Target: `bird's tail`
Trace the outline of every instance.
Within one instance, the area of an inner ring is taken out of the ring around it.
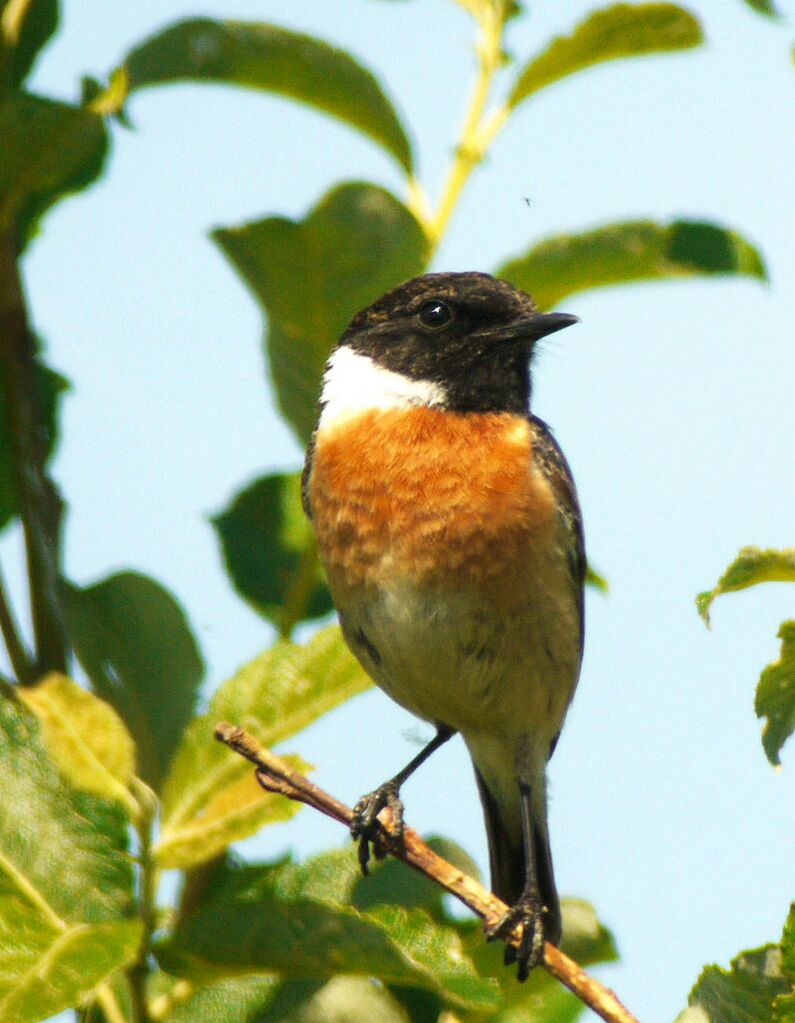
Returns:
[[[518,900],[526,886],[527,867],[521,829],[513,830],[507,826],[496,800],[488,788],[480,772],[476,768],[476,776],[485,819],[488,842],[492,890],[502,900],[510,906]],[[534,811],[532,825],[532,851],[540,894],[545,908],[545,939],[555,944],[559,944],[562,928],[560,904],[554,878],[550,846],[545,822],[537,819],[537,815]]]

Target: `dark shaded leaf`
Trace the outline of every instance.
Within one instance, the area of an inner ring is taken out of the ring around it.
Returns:
[[[176,81],[212,81],[274,92],[310,105],[347,123],[383,146],[407,172],[411,171],[412,157],[410,144],[396,112],[374,75],[347,53],[311,36],[269,24],[249,22],[220,22],[205,17],[179,22],[145,41],[130,53],[116,76],[130,93],[144,87]]]
[[[712,603],[721,594],[738,591],[765,582],[795,582],[795,548],[775,549],[765,549],[749,546],[741,549],[734,561],[729,565],[712,590],[700,593],[696,598],[697,609],[704,621],[709,624],[709,614]]]
[[[62,395],[71,387],[66,379],[42,363],[38,361],[36,376],[45,437],[45,448],[48,458],[52,455],[58,436],[58,420]],[[5,388],[0,385],[0,530],[19,512],[17,492],[6,407]]]
[[[755,697],[755,709],[757,716],[767,718],[762,735],[763,748],[771,764],[777,766],[780,762],[780,752],[785,742],[795,730],[795,621],[789,620],[781,624],[778,635],[782,641],[780,658],[765,668],[761,674]]]
[[[371,184],[354,182],[341,185],[330,191],[302,222],[275,217],[234,228],[218,228],[212,235],[255,295],[268,317],[267,348],[279,407],[304,444],[308,442],[313,428],[322,372],[329,351],[354,314],[392,286],[423,271],[428,251],[427,237],[408,210],[390,193]]]
[[[57,0],[29,0],[25,4],[15,3],[11,0],[0,0],[0,17],[3,21],[1,34],[6,46],[6,54],[0,54],[0,60],[9,62],[6,71],[7,79],[12,86],[19,87],[30,72],[36,57],[57,29],[59,12]]]
[[[237,494],[230,506],[212,520],[221,542],[225,564],[238,594],[285,633],[298,621],[320,617],[330,612],[333,606],[316,553],[313,532],[302,508],[300,473],[263,476]]]
[[[563,78],[605,61],[696,47],[704,40],[699,22],[690,12],[672,3],[625,4],[621,3],[591,13],[569,36],[557,38],[522,70],[509,96],[508,105],[514,107],[539,90]]]
[[[205,666],[182,608],[171,594],[151,578],[132,572],[121,572],[89,587],[66,586],[65,591],[68,630],[76,653],[96,692],[119,712],[136,741],[140,777],[158,790],[186,725],[190,719]]]
[[[130,920],[134,888],[133,864],[128,849],[129,818],[121,804],[75,789],[59,776],[41,744],[37,719],[10,698],[0,695],[0,780],[3,792],[0,811],[0,1017],[6,1023],[16,1023],[46,1018],[73,1005],[112,972],[135,958],[140,938],[140,921]]]
[[[211,897],[193,916],[179,924],[173,939],[159,947],[158,957],[166,970],[205,978],[249,971],[283,973],[293,978],[329,978],[339,973],[379,977],[387,983],[419,987],[436,992],[453,1005],[480,1011],[494,1010],[498,1001],[495,983],[478,977],[454,928],[434,923],[423,911],[383,905],[366,914],[327,899],[309,898],[304,894],[312,885],[313,862],[304,865],[286,864],[226,869],[216,880]]]
[[[605,226],[577,235],[559,235],[540,242],[525,254],[502,265],[495,273],[532,294],[541,309],[551,309],[567,296],[596,287],[642,281],[679,279],[724,274],[742,274],[766,280],[766,271],[760,253],[736,232],[710,223],[691,221],[675,221],[667,225],[646,221],[630,221]]]
[[[0,230],[16,229],[21,243],[29,239],[35,228],[37,221],[48,207],[67,194],[84,188],[100,175],[107,150],[107,134],[102,118],[88,110],[24,93],[7,93],[0,101],[0,137],[3,141],[0,151]]]

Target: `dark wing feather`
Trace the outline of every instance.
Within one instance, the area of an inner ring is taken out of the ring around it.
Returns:
[[[301,493],[303,510],[310,522],[312,518],[312,512],[309,493],[309,487],[310,479],[314,457],[315,441],[316,433],[313,432],[307,448],[304,465],[301,478]]]
[[[576,488],[569,465],[550,429],[544,421],[531,414],[529,418],[533,432],[533,452],[536,463],[552,486],[563,524],[570,537],[568,555],[573,585],[576,586],[580,629],[580,656],[582,657],[584,637],[584,583],[587,566],[582,519]]]

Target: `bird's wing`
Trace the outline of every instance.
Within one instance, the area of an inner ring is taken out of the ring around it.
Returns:
[[[312,518],[312,512],[309,493],[309,485],[314,456],[316,431],[312,433],[306,452],[305,460],[301,478],[301,493],[303,510],[310,522]]]
[[[584,635],[584,583],[587,567],[582,519],[575,484],[567,461],[547,424],[536,416],[529,415],[533,435],[533,453],[537,465],[552,486],[564,531],[568,538],[567,555],[573,583],[576,588],[579,616],[581,657]]]

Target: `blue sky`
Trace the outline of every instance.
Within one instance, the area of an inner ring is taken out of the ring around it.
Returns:
[[[758,18],[739,0],[693,2],[709,37],[706,49],[600,67],[547,90],[519,111],[464,195],[433,269],[488,270],[549,234],[632,217],[704,217],[741,229],[765,253],[772,284],[733,279],[601,290],[565,303],[583,324],[547,342],[535,368],[535,411],[551,423],[572,464],[579,485],[591,561],[610,579],[610,597],[589,594],[585,666],[581,686],[551,770],[553,848],[561,891],[590,898],[617,938],[623,962],[600,971],[644,1023],[673,1020],[702,966],[777,937],[795,890],[793,744],[775,773],[764,759],[752,702],[758,671],[778,654],[778,623],[795,613],[795,589],[773,584],[719,601],[708,632],[695,614],[693,595],[712,584],[741,545],[790,546],[794,543],[795,193],[793,26]],[[208,238],[208,230],[275,213],[301,217],[334,182],[369,179],[403,194],[400,178],[382,152],[337,122],[272,96],[187,84],[141,93],[130,105],[135,132],[114,129],[114,150],[103,182],[52,212],[26,260],[28,294],[52,364],[73,381],[55,473],[69,500],[67,570],[81,584],[128,566],[158,577],[182,599],[202,645],[213,687],[272,640],[270,629],[234,595],[224,576],[209,520],[244,483],[269,470],[298,467],[303,454],[273,408],[260,353],[261,320],[252,300]],[[411,127],[426,188],[437,197],[473,73],[470,19],[449,0],[297,0],[277,2],[146,0],[124,5],[72,0],[63,4],[63,29],[36,69],[35,89],[74,100],[81,73],[102,76],[142,37],[178,18],[196,14],[274,22],[307,31],[347,48],[377,72]],[[425,730],[376,691],[358,698],[290,744],[317,766],[316,780],[349,803],[402,765]],[[411,825],[455,837],[486,867],[485,840],[472,775],[462,744],[443,749],[404,790]],[[508,48],[521,59],[572,27],[593,5],[540,0],[510,29]],[[292,824],[244,844],[245,855],[274,855],[290,845],[302,855],[343,841],[335,826],[305,812]],[[12,535],[2,547],[9,576],[19,555]]]

